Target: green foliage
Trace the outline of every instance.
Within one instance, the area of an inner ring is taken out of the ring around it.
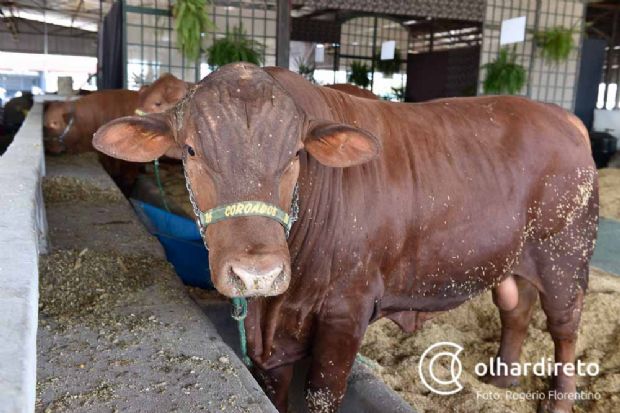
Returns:
[[[509,51],[507,48],[502,48],[496,60],[483,66],[486,70],[486,77],[483,83],[484,94],[516,94],[522,89],[526,81],[526,71],[524,67],[516,63],[516,50]]]
[[[207,50],[208,57],[206,62],[213,68],[218,68],[224,65],[241,61],[259,65],[263,62],[264,45],[257,41],[248,37],[242,26],[234,28],[226,33],[225,37],[217,40]]]
[[[380,50],[375,54],[375,58],[376,66],[377,71],[382,72],[384,75],[389,76],[399,72],[402,63],[400,50],[397,47],[395,50],[394,59],[388,60],[381,60],[381,55]]]
[[[189,60],[195,60],[200,57],[201,49],[201,35],[215,26],[209,17],[206,7],[208,0],[176,0],[173,10],[173,15],[175,19],[175,29],[177,33],[177,40],[178,46]]]
[[[296,63],[298,67],[298,73],[302,76],[307,80],[315,84],[314,74],[315,70],[315,65],[305,61],[301,56],[296,59]]]
[[[391,87],[392,91],[394,95],[398,100],[398,101],[403,102],[405,97],[405,88],[401,86],[402,87]]]
[[[537,47],[540,51],[541,57],[553,63],[558,63],[567,60],[574,46],[573,35],[576,29],[557,26],[545,30],[534,33],[534,38]]]
[[[370,69],[367,64],[357,61],[352,61],[350,68],[350,72],[348,76],[347,81],[363,88],[367,88],[370,84],[370,80],[368,76]]]

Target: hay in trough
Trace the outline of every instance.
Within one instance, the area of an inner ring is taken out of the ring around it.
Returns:
[[[43,191],[46,202],[81,201],[108,201],[115,202],[123,199],[122,192],[115,190],[111,190],[108,188],[103,188],[88,180],[81,179],[74,177],[58,176],[44,178],[42,184]]]
[[[46,202],[81,201],[86,200],[104,202],[109,201],[113,202],[122,200],[123,196],[116,188],[113,182],[107,177],[93,173],[92,166],[99,163],[99,159],[97,153],[85,153],[75,155],[47,156],[46,160],[48,174],[43,178],[42,187]]]
[[[506,390],[482,383],[474,372],[474,366],[480,362],[488,362],[490,357],[494,357],[499,346],[500,330],[499,314],[491,299],[492,295],[488,292],[451,311],[441,314],[427,322],[422,329],[411,334],[404,333],[391,320],[383,319],[372,325],[367,331],[361,351],[363,355],[377,362],[380,367],[375,369],[376,374],[395,390],[419,412],[442,412],[529,413],[536,412],[537,401],[508,400]],[[594,377],[577,377],[578,391],[599,392],[600,400],[578,401],[574,409],[576,413],[599,413],[616,411],[620,398],[620,354],[617,347],[620,342],[620,278],[593,268],[590,275],[590,287],[587,294],[577,344],[577,358],[587,363],[599,363],[600,373]],[[458,394],[444,396],[431,393],[421,382],[418,372],[418,360],[426,348],[440,341],[450,341],[465,347],[459,357],[464,368],[459,382],[465,387]],[[543,357],[553,357],[553,343],[546,329],[546,319],[538,303],[522,352],[521,361],[535,362]],[[545,391],[549,388],[547,379],[530,375],[522,378],[520,386],[509,390],[515,393]],[[488,394],[499,394],[499,400],[488,400]]]
[[[111,313],[110,309],[121,300],[126,301],[129,294],[142,290],[156,282],[151,274],[160,274],[164,271],[171,272],[171,267],[166,261],[149,256],[124,256],[117,254],[83,249],[82,251],[70,250],[60,250],[46,256],[42,256],[40,262],[40,294],[39,307],[42,317],[52,317],[60,324],[89,320],[97,324],[104,322]]]

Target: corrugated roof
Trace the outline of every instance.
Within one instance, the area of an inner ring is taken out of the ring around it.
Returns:
[[[15,17],[44,22],[67,27],[72,27],[90,31],[97,31],[98,25],[100,18],[100,12],[105,16],[114,0],[105,0],[101,2],[98,0],[0,0],[0,18],[8,19]]]

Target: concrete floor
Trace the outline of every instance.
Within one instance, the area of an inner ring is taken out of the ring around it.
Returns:
[[[591,264],[596,267],[620,276],[620,221],[609,219],[601,218],[599,224],[599,229],[597,243],[593,258]]]

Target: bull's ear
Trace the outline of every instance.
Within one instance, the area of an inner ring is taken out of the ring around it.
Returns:
[[[375,158],[380,154],[381,146],[379,139],[369,132],[365,130],[354,127],[348,125],[324,121],[311,121],[309,127],[307,136],[304,142],[305,149],[316,159],[324,165],[332,167],[347,167],[361,164],[369,161]]]
[[[93,146],[98,150],[110,156],[132,162],[149,162],[165,155],[176,158],[181,156],[181,150],[174,138],[171,122],[166,114],[152,114],[147,116],[133,117],[125,117],[114,120],[100,127],[93,137]]]

